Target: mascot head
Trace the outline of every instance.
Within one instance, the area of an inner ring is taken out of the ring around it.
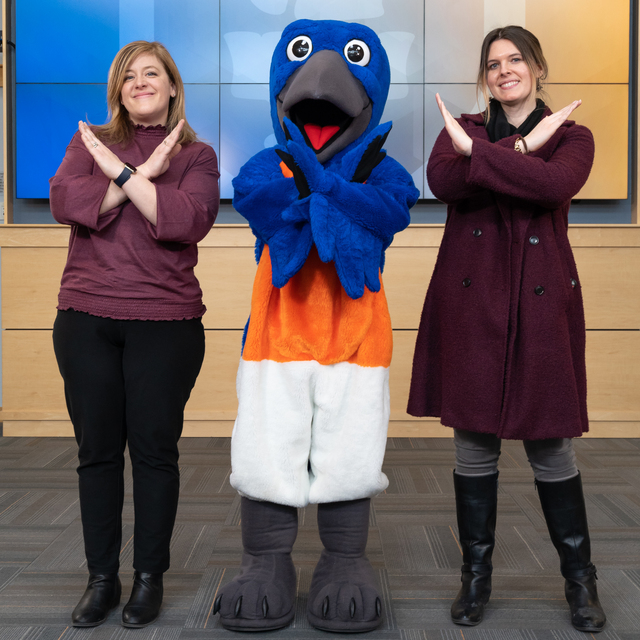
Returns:
[[[275,134],[279,144],[285,144],[286,138],[282,124],[285,117],[289,118],[302,132],[308,145],[315,150],[318,160],[323,163],[349,147],[375,128],[380,122],[389,90],[390,78],[389,61],[377,35],[369,28],[361,24],[336,21],[297,20],[286,27],[273,55],[270,73],[270,90],[271,112]]]

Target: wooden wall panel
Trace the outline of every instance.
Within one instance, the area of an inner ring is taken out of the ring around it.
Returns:
[[[640,331],[587,331],[587,369],[588,403],[591,419],[601,421],[640,421],[640,345]]]
[[[640,328],[640,280],[636,276],[640,271],[640,250],[632,247],[578,247],[574,251],[582,284],[588,328]],[[66,258],[66,249],[57,247],[35,248],[3,247],[2,254],[3,329],[43,329],[52,327],[62,271]],[[196,272],[204,293],[204,300],[208,310],[203,319],[206,329],[243,329],[249,315],[252,284],[256,269],[252,247],[202,247]],[[426,292],[437,255],[437,247],[392,246],[387,253],[384,282],[394,329],[417,329]]]
[[[393,329],[417,329],[419,323],[425,296],[437,256],[438,247],[400,247],[388,249],[386,256],[386,262],[383,278]]]
[[[417,331],[413,330],[393,331],[393,357],[390,369],[391,414],[390,419],[394,421],[411,421],[416,419],[406,413],[411,375],[412,363]]]
[[[55,318],[58,292],[68,250],[60,247],[2,247],[2,291],[4,299],[2,322],[5,329],[23,328],[36,329],[52,327]],[[208,309],[203,319],[205,327],[219,329],[243,327],[249,315],[252,284],[256,269],[253,248],[205,247],[199,249],[199,262],[196,271],[203,293],[203,300]]]
[[[64,397],[64,389],[54,354],[50,330],[42,331],[11,331],[2,331],[2,378],[3,416],[11,419],[16,414],[22,412],[25,419],[68,418]],[[46,415],[37,416],[35,412],[41,412]]]
[[[65,403],[63,382],[58,370],[53,349],[51,330],[8,330],[2,332],[3,342],[3,416],[5,423],[5,435],[15,435],[12,431],[18,421],[25,420],[32,427],[39,421],[55,421],[67,436],[70,422]],[[232,424],[237,412],[235,381],[240,354],[242,331],[213,331],[209,330],[205,332],[206,350],[203,366],[186,408],[186,419],[193,422],[206,421],[223,421],[227,425]],[[14,423],[7,433],[6,427],[9,423]]]
[[[632,247],[574,247],[573,250],[581,283],[585,309],[586,324],[588,329],[640,329],[640,265],[640,249]]]
[[[591,420],[607,422],[622,421],[640,422],[640,404],[638,390],[640,386],[640,331],[587,331],[587,342],[588,406]],[[391,404],[392,420],[412,420],[405,412],[408,396],[413,352],[417,331],[395,331],[394,336],[394,356],[390,372]]]
[[[2,325],[4,329],[23,328],[27,329],[52,328],[56,313],[57,299],[62,274],[66,261],[67,249],[58,247],[2,247]]]
[[[3,331],[4,405],[5,435],[70,435],[61,379],[54,358],[50,331]],[[588,400],[593,435],[604,437],[627,430],[627,437],[640,437],[640,410],[637,391],[640,387],[640,331],[588,331],[587,358],[589,391]],[[240,352],[241,331],[206,331],[207,349],[203,368],[186,408],[185,435],[230,435],[237,408],[235,381]],[[394,356],[390,370],[391,414],[390,433],[396,435],[447,435],[436,420],[416,419],[406,413],[406,409],[416,331],[394,330]]]
[[[206,351],[203,366],[186,408],[187,412],[191,418],[195,419],[197,413],[201,419],[216,419],[235,420],[237,409],[236,390],[235,386],[237,370],[241,352],[242,331],[217,331],[207,330],[205,334],[206,338]]]
[[[250,314],[251,292],[256,270],[253,247],[218,247],[214,248],[200,247],[199,252],[199,260],[195,271],[203,292],[203,301],[208,310],[203,319],[204,326],[208,329],[227,329],[244,327]]]
[[[7,419],[16,419],[17,414],[22,414],[24,419],[68,419],[65,402],[63,384],[54,355],[51,330],[4,330],[2,334],[3,378],[3,417]]]
[[[66,233],[58,227],[17,229],[0,227],[0,243],[2,247],[3,305],[4,435],[72,435],[64,401],[63,388],[53,353],[51,331],[60,276],[66,255]],[[569,229],[584,293],[588,330],[589,404],[592,436],[640,437],[640,295],[637,274],[640,270],[640,226],[582,226]],[[207,347],[204,365],[186,409],[184,435],[230,435],[237,408],[235,386],[242,332],[248,313],[254,269],[252,233],[244,226],[222,226],[214,229],[200,245],[199,275],[209,311],[205,316]],[[405,414],[417,324],[442,235],[442,225],[416,225],[401,233],[387,253],[385,285],[394,327],[394,358],[390,369],[391,401],[390,436],[448,436],[452,434],[435,419],[417,419]]]

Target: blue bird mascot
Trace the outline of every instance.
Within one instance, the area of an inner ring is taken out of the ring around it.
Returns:
[[[365,554],[371,497],[385,490],[389,481],[381,471],[389,417],[388,373],[392,352],[391,323],[381,278],[385,251],[395,235],[410,223],[409,210],[419,195],[408,172],[382,150],[392,123],[379,125],[389,89],[391,68],[377,34],[364,25],[334,21],[299,20],[287,26],[274,52],[270,73],[271,116],[278,144],[251,157],[234,180],[234,206],[248,221],[256,237],[257,270],[237,381],[239,408],[233,433],[231,484],[241,493],[242,563],[238,575],[220,590],[213,607],[225,628],[242,631],[272,630],[288,625],[295,615],[296,573],[290,554],[298,531],[297,508],[316,502],[319,533],[324,549],[315,570],[309,591],[308,618],[314,627],[331,632],[360,632],[374,629],[382,622],[382,607],[375,573]]]

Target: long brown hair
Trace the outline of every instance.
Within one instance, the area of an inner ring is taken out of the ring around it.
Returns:
[[[141,41],[132,42],[124,46],[116,55],[109,70],[107,90],[107,102],[109,114],[109,121],[104,125],[93,127],[95,134],[101,139],[111,144],[127,143],[133,138],[134,128],[127,110],[121,102],[121,94],[126,71],[137,57],[142,54],[152,54],[161,62],[171,82],[175,87],[176,95],[169,100],[168,116],[166,126],[168,133],[172,131],[181,119],[185,119],[185,123],[178,143],[182,145],[197,141],[197,136],[186,120],[185,111],[184,87],[180,74],[174,61],[164,45],[158,42]]]
[[[548,66],[539,41],[535,35],[522,27],[515,25],[509,25],[491,31],[485,36],[481,50],[480,62],[476,85],[476,99],[479,100],[479,96],[482,95],[486,108],[484,113],[486,122],[488,122],[490,114],[489,104],[490,94],[487,83],[487,76],[488,70],[487,66],[490,47],[495,41],[503,39],[508,40],[518,49],[531,74],[532,79],[536,80],[532,85],[532,95],[542,91],[542,83],[548,76]]]

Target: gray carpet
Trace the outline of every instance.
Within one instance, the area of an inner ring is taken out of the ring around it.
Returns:
[[[222,629],[210,610],[218,587],[236,574],[240,558],[239,500],[229,483],[229,440],[224,438],[186,439],[181,442],[182,496],[172,546],[172,567],[165,577],[165,604],[158,623],[143,630],[127,630],[119,625],[120,607],[103,626],[86,630],[69,627],[70,615],[86,584],[76,481],[76,445],[72,439],[0,438],[0,640],[69,640],[73,638],[159,640],[243,637]],[[359,637],[401,640],[566,640],[591,638],[571,628],[555,551],[551,546],[522,445],[505,441],[501,460],[500,492],[493,594],[483,624],[476,628],[459,627],[449,622],[449,606],[459,586],[460,551],[458,546],[452,480],[453,442],[448,439],[389,439],[385,467],[391,486],[373,502],[368,554],[379,575],[384,595],[385,621],[381,629]],[[575,441],[584,481],[600,595],[610,622],[598,640],[639,640],[640,632],[640,440],[619,439]],[[313,569],[321,550],[314,507],[301,511],[300,533],[293,553],[299,579],[298,611],[292,627],[260,636],[268,638],[325,638],[333,635],[311,629],[305,617],[306,598]],[[123,600],[130,592],[132,519],[131,482],[128,476],[122,559]]]

